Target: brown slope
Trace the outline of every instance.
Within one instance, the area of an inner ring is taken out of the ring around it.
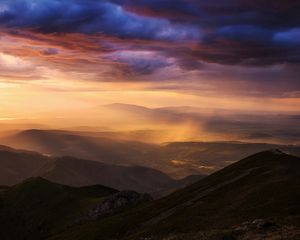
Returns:
[[[42,166],[52,160],[47,157],[33,152],[29,152],[18,150],[16,150],[2,146],[1,146],[0,155],[0,185],[12,185],[20,182],[34,175],[34,173],[38,171]]]
[[[299,225],[300,207],[300,158],[283,153],[277,150],[272,150],[259,153],[246,158],[209,176],[186,188],[157,201],[123,214],[83,225],[78,229],[70,229],[63,234],[53,239],[73,239],[82,240],[87,232],[92,239],[109,239],[116,236],[130,236],[130,239],[144,239],[140,237],[166,236],[171,233],[190,233],[218,229],[231,228],[246,221],[261,218],[273,219],[277,223],[284,224],[288,222],[290,224]]]
[[[133,166],[123,166],[104,163],[71,157],[54,158],[45,156],[38,153],[14,149],[4,146],[0,146],[0,185],[11,185],[16,184],[30,177],[41,176],[58,183],[74,186],[85,186],[89,185],[100,184],[122,190],[133,190],[141,192],[156,193],[156,197],[164,195],[169,192],[185,186],[191,182],[195,182],[194,178],[192,179],[185,179],[178,181],[171,178],[167,175],[155,169],[146,167],[131,165]]]
[[[79,159],[71,157],[63,157],[45,165],[40,171],[38,175],[55,182],[72,186],[84,186],[96,184],[100,184],[120,190],[134,190],[140,192],[156,192],[169,189],[177,188],[183,184],[174,180],[165,174],[157,170],[149,168],[137,166],[122,166],[106,164],[93,161]]]
[[[158,145],[147,144],[139,142],[115,140],[107,138],[86,136],[75,132],[50,130],[38,130],[34,129],[32,130],[27,130],[0,140],[4,144],[16,148],[20,148],[39,152],[44,154],[48,154],[54,156],[73,156],[79,158],[102,162],[111,164],[138,165],[157,168],[163,165],[159,159],[161,159],[161,153]]]
[[[273,150],[256,154],[242,160],[206,178],[191,186],[168,197],[157,203],[157,209],[160,209],[158,215],[145,223],[145,227],[152,231],[167,232],[174,228],[178,231],[191,231],[205,229],[228,227],[242,222],[248,220],[259,218],[273,218],[281,220],[286,218],[300,215],[300,158],[283,153],[277,150]],[[164,206],[162,212],[159,206]]]

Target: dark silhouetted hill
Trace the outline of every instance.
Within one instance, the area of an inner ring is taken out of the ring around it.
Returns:
[[[82,225],[80,229],[73,229],[55,237],[52,239],[85,239],[85,234],[89,233],[92,239],[108,239],[122,235],[126,236],[130,235],[129,239],[168,239],[162,236],[181,234],[188,234],[192,236],[199,232],[213,231],[217,232],[226,229],[232,229],[236,226],[242,225],[245,221],[254,221],[258,219],[269,219],[279,225],[289,224],[299,227],[300,205],[300,159],[277,150],[272,150],[259,153],[246,158],[207,177],[188,187],[147,205],[108,219]],[[225,239],[220,236],[211,239]],[[191,239],[187,237],[177,239]]]

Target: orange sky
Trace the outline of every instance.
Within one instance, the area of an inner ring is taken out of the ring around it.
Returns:
[[[251,75],[256,76],[263,69],[254,67],[250,68],[230,66],[225,66],[213,63],[206,63],[203,71],[185,71],[173,62],[177,61],[173,57],[168,57],[166,66],[153,72],[145,74],[134,74],[133,71],[140,71],[132,66],[131,57],[136,61],[150,61],[162,57],[154,51],[132,49],[132,45],[138,44],[147,45],[151,43],[144,41],[127,41],[112,37],[97,35],[86,38],[84,34],[46,35],[29,31],[20,31],[13,34],[4,29],[2,31],[3,36],[0,40],[1,47],[0,54],[0,118],[6,121],[10,118],[39,118],[43,113],[47,117],[64,117],[80,109],[88,109],[100,105],[118,102],[154,107],[173,106],[194,106],[204,108],[214,108],[240,110],[251,112],[256,111],[269,111],[277,113],[286,112],[293,112],[298,114],[300,110],[300,99],[298,90],[280,91],[287,86],[283,83],[275,85],[260,85],[259,81],[250,81]],[[285,65],[277,65],[263,68],[268,72],[284,71]],[[154,46],[172,49],[176,49],[176,44],[169,46],[162,42],[153,41]],[[118,49],[108,51],[104,49],[105,44],[115,44]],[[182,42],[179,47],[194,47],[192,42]],[[237,72],[238,76],[233,76],[230,72]],[[246,74],[246,80],[242,74]],[[239,75],[240,79],[236,79]]]

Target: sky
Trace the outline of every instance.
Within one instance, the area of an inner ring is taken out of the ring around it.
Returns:
[[[300,113],[300,2],[293,0],[275,0],[271,1],[257,0],[97,0],[0,0],[0,120],[36,117],[37,113],[62,112],[66,115],[78,109],[118,102],[142,105],[150,107],[177,106],[194,106],[208,108],[254,111],[269,111],[277,113]]]

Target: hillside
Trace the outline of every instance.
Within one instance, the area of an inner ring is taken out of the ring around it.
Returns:
[[[77,158],[88,159],[109,164],[138,165],[156,168],[165,164],[159,160],[163,158],[160,155],[159,146],[155,145],[132,141],[125,141],[101,137],[90,136],[85,133],[67,131],[53,130],[43,130],[33,129],[31,130],[22,131],[4,138],[0,139],[0,143],[11,147],[34,151],[53,156],[72,156]]]
[[[162,150],[167,157],[169,162],[181,169],[186,169],[191,174],[196,173],[209,174],[221,169],[231,164],[258,152],[266,151],[270,149],[279,149],[292,155],[300,156],[300,146],[296,145],[281,145],[262,143],[233,142],[232,142],[172,142],[162,146]]]
[[[12,185],[33,176],[43,165],[47,163],[52,160],[47,157],[33,152],[29,152],[18,150],[12,149],[1,145],[0,150],[0,185]]]
[[[285,154],[279,151],[267,151],[251,156],[216,173],[183,190],[171,195],[158,203],[168,205],[167,209],[160,209],[159,213],[151,223],[149,227],[149,231],[167,232],[169,227],[175,228],[179,231],[192,231],[198,229],[206,229],[214,227],[224,227],[231,226],[250,219],[279,217],[281,219],[288,216],[296,216],[300,214],[300,209],[299,205],[300,195],[299,187],[300,181],[300,158]]]
[[[134,190],[140,192],[146,192],[151,193],[180,187],[184,182],[178,182],[169,177],[165,174],[157,170],[149,168],[136,166],[120,166],[107,164],[70,157],[62,157],[64,158],[59,158],[45,165],[37,174],[38,175],[49,180],[59,183],[72,186],[85,186],[95,184],[100,184],[120,190]]]
[[[149,144],[141,142],[120,140],[118,137],[121,133],[115,132],[113,137],[111,132],[105,133],[94,133],[70,131],[46,130],[28,130],[0,139],[0,143],[5,144],[12,147],[35,151],[53,156],[63,157],[64,156],[71,156],[81,159],[87,159],[104,163],[111,164],[131,166],[142,166],[156,169],[165,173],[174,178],[183,178],[190,175],[206,175],[212,173],[252,154],[270,149],[276,148],[293,155],[300,156],[300,147],[297,145],[280,145],[261,143],[223,142],[172,142],[160,145],[156,144]]]
[[[0,216],[0,239],[43,239],[54,229],[61,229],[67,227],[70,222],[79,217],[81,213],[87,210],[97,202],[101,202],[103,198],[118,192],[116,190],[98,185],[87,187],[77,188],[73,188],[66,186],[53,183],[40,178],[32,178],[10,188],[5,189],[1,196]]]
[[[202,176],[193,176],[178,180],[173,179],[167,175],[160,171],[152,168],[139,166],[125,166],[109,164],[71,157],[63,157],[59,158],[51,157],[47,157],[38,153],[14,149],[0,145],[0,185],[9,186],[19,183],[27,178],[39,176],[57,183],[73,186],[85,186],[99,184],[114,188],[120,190],[134,190],[140,192],[144,192],[151,193],[158,197],[170,192],[176,190],[196,181]]]
[[[266,236],[280,236],[285,235],[284,240],[297,239],[300,234],[300,209],[299,205],[300,197],[300,158],[286,154],[278,150],[270,150],[252,155],[160,200],[152,201],[147,197],[133,192],[118,192],[110,188],[99,186],[76,188],[56,184],[40,178],[33,178],[10,188],[0,187],[0,238],[6,240],[32,239],[65,240],[94,240],[123,239],[137,240],[144,239],[159,240],[168,239],[175,240],[202,239],[206,240],[233,239],[270,239]]]
[[[107,219],[94,222],[88,222],[75,229],[71,229],[51,239],[83,239],[87,236],[91,239],[106,239],[124,234],[130,239],[143,239],[142,236],[146,237],[163,236],[171,234],[192,233],[226,229],[230,229],[240,225],[244,222],[261,218],[266,219],[271,219],[279,224],[291,224],[295,226],[299,225],[300,209],[299,205],[300,197],[300,159],[276,150],[259,153],[246,158],[186,188],[157,201],[131,211]]]

